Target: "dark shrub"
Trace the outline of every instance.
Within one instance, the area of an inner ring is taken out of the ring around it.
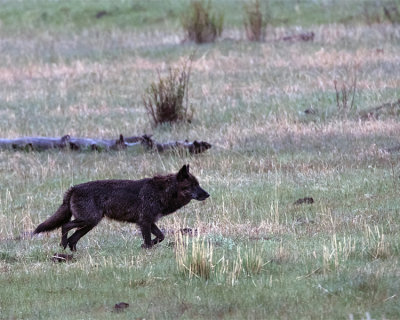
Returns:
[[[182,24],[185,31],[187,35],[187,39],[194,42],[199,43],[213,42],[217,37],[221,35],[223,27],[223,14],[218,14],[212,13],[212,8],[211,1],[208,1],[206,5],[203,1],[192,1],[188,10],[182,17]]]
[[[256,0],[244,5],[245,14],[244,23],[247,38],[251,41],[262,41],[265,37],[265,31],[267,19],[266,15],[262,13],[260,4],[260,0]]]
[[[193,111],[188,102],[188,89],[191,69],[191,65],[193,58],[193,54],[189,59],[184,62],[181,68],[170,68],[166,77],[161,76],[160,72],[158,72],[158,81],[152,83],[143,96],[143,100],[146,110],[155,126],[164,123],[171,123],[181,121],[191,121],[193,115]]]

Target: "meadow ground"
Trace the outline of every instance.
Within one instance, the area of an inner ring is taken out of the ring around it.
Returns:
[[[400,27],[388,22],[372,1],[271,1],[272,20],[264,43],[247,42],[242,24],[242,1],[216,1],[216,6],[225,12],[225,30],[217,42],[200,46],[180,40],[185,38],[178,19],[187,1],[110,2],[2,1],[0,15],[0,137],[47,136],[117,137],[150,133],[159,141],[204,139],[214,146],[201,155],[147,152],[143,150],[112,152],[34,152],[0,151],[0,319],[108,319],[205,319],[400,319],[400,215],[400,175],[399,152],[385,151],[400,144],[399,105],[380,110],[378,118],[364,119],[363,111],[400,99]],[[105,220],[80,241],[73,262],[52,263],[51,256],[59,251],[59,231],[32,238],[28,234],[61,204],[62,195],[71,185],[95,179],[124,178],[136,179],[176,171],[185,163],[190,163],[191,169],[211,196],[205,203],[194,202],[159,222],[159,226],[168,231],[165,241],[152,250],[140,249],[142,240],[135,226]],[[178,66],[195,50],[189,95],[195,112],[192,123],[152,128],[142,103],[142,95],[159,71],[163,74],[172,66]],[[338,108],[334,83],[350,85],[357,78],[353,108]],[[281,41],[282,36],[314,31],[314,41]],[[197,229],[197,235],[182,237],[172,232],[185,227]],[[129,303],[129,308],[117,313],[113,306],[121,301]],[[312,196],[313,204],[294,204],[296,200]]]

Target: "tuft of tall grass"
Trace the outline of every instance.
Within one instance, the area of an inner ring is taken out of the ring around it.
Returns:
[[[334,85],[335,95],[338,114],[341,116],[347,116],[350,111],[354,110],[354,100],[357,88],[357,67],[354,67],[347,71],[348,75],[346,80],[342,79],[339,83],[336,79],[333,81]]]
[[[400,2],[393,0],[395,1],[375,2],[368,2],[364,3],[363,8],[363,15],[365,23],[370,26],[375,23],[376,25],[385,21],[385,20],[389,22],[394,25],[400,24]]]
[[[399,24],[400,22],[400,7],[399,3],[394,1],[390,1],[390,2],[383,6],[384,15],[388,21],[389,21],[393,24]]]
[[[162,77],[160,71],[158,71],[158,81],[152,83],[142,98],[146,110],[154,126],[162,124],[183,121],[191,122],[194,112],[192,107],[189,103],[188,93],[191,69],[191,64],[193,60],[193,53],[188,59],[184,61],[181,67],[173,68],[169,68],[167,77]]]
[[[267,20],[267,16],[262,13],[260,2],[259,0],[254,0],[254,1],[244,4],[244,10],[245,14],[244,21],[244,25],[246,33],[248,40],[253,41],[262,41],[265,37]]]
[[[364,245],[366,252],[368,256],[375,260],[376,259],[386,259],[390,257],[392,253],[391,246],[389,242],[387,241],[385,236],[382,230],[376,225],[372,228],[366,224],[364,234],[365,234],[364,241]]]
[[[187,35],[187,39],[195,42],[199,44],[201,43],[214,42],[216,38],[222,34],[224,17],[223,14],[212,13],[212,5],[211,1],[206,2],[195,0],[197,1],[192,1],[188,9],[184,14],[182,18],[182,25],[184,30]]]
[[[354,256],[358,248],[355,239],[351,235],[347,237],[343,237],[343,239],[338,239],[336,233],[331,236],[330,246],[323,245],[323,272],[327,273],[334,270],[338,270],[340,266],[346,262],[350,258]]]
[[[190,279],[194,278],[192,277],[201,278],[207,280],[211,278],[213,267],[214,269],[213,260],[213,246],[211,242],[204,239],[200,240],[199,237],[191,242],[191,248],[189,249],[188,241],[188,237],[183,238],[181,234],[178,234],[175,238],[176,247],[175,248],[175,254],[177,266],[178,271],[182,273]]]
[[[178,272],[190,279],[196,278],[206,280],[212,279],[217,281],[224,282],[232,286],[236,284],[240,277],[249,277],[260,274],[264,265],[270,262],[265,259],[266,254],[261,246],[248,247],[247,245],[243,247],[237,245],[236,251],[229,249],[225,249],[221,252],[216,252],[212,239],[208,239],[197,237],[189,241],[189,237],[184,237],[180,234],[175,235],[175,256]]]
[[[259,274],[262,270],[262,268],[266,262],[265,261],[264,257],[264,253],[260,248],[259,246],[255,246],[252,248],[246,248],[246,250],[244,256],[244,270],[246,271],[247,275],[254,275]]]
[[[352,235],[342,237],[344,238],[339,238],[335,232],[331,237],[330,244],[322,246],[322,255],[323,267],[322,269],[325,274],[335,270],[339,270],[341,266],[345,265],[348,260],[352,258],[356,258],[363,259],[367,258],[375,260],[378,259],[388,259],[392,254],[392,245],[386,238],[381,229],[377,226],[372,227],[366,224],[364,227],[363,237],[358,240]]]
[[[251,277],[258,275],[263,271],[263,267],[270,262],[266,260],[266,254],[261,246],[254,245],[253,247],[246,246],[242,247],[238,246],[235,253],[225,252],[223,254],[215,264],[214,271],[216,279],[232,286],[236,284],[240,278]]]

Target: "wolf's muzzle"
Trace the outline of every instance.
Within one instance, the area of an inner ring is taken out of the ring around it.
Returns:
[[[200,187],[198,187],[196,191],[196,192],[193,197],[195,200],[202,201],[206,199],[210,196],[205,190]]]

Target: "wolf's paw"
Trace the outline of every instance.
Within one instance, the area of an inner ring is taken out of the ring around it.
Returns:
[[[68,241],[66,241],[62,240],[60,244],[61,248],[62,246],[64,250],[66,249],[68,245]]]
[[[164,237],[160,238],[158,237],[152,240],[152,245],[158,244],[159,243],[163,241],[164,239]]]
[[[76,251],[76,243],[73,243],[69,242],[68,245],[71,251]]]

